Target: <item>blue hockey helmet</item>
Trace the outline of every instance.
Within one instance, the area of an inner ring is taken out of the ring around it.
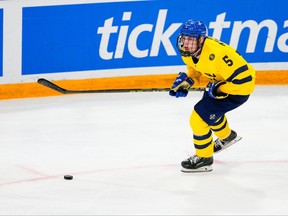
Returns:
[[[207,37],[207,29],[206,25],[203,22],[199,21],[189,20],[182,24],[182,25],[180,29],[180,33],[177,39],[177,47],[179,51],[182,56],[188,56],[197,57],[200,53],[202,49],[203,41],[200,37],[205,38]],[[183,37],[185,36],[194,37],[197,39],[197,47],[198,47],[193,53],[184,49]]]
[[[207,29],[206,25],[203,22],[199,21],[189,20],[182,24],[180,31],[180,35],[182,35],[194,37],[198,38],[202,36],[205,37],[207,36]]]

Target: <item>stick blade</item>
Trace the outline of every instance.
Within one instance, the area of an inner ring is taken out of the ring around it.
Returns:
[[[44,86],[54,90],[58,92],[63,94],[67,94],[67,90],[62,88],[47,80],[43,78],[39,78],[37,81],[37,83],[38,83]]]

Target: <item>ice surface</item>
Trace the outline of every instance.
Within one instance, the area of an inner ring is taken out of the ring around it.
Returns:
[[[143,93],[83,94],[76,95],[0,101],[0,215],[147,215],[288,215],[288,150],[287,133],[288,111],[288,86],[257,86],[247,103],[226,115],[230,125],[243,139],[228,149],[214,156],[213,171],[208,173],[181,173],[180,162],[194,152],[192,132],[189,125],[189,117],[194,105],[203,95],[199,92],[190,92],[186,98],[174,98],[163,92]],[[67,174],[75,176],[73,180],[67,181],[62,177]]]

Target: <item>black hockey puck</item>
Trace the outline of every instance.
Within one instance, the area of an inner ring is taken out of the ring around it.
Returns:
[[[66,180],[72,180],[73,178],[73,176],[71,175],[65,175],[64,178]]]

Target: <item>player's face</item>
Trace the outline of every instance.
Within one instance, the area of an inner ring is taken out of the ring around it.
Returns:
[[[197,39],[196,37],[186,36],[183,35],[182,38],[183,46],[184,50],[189,52],[193,54],[196,50],[197,51],[198,48]]]

